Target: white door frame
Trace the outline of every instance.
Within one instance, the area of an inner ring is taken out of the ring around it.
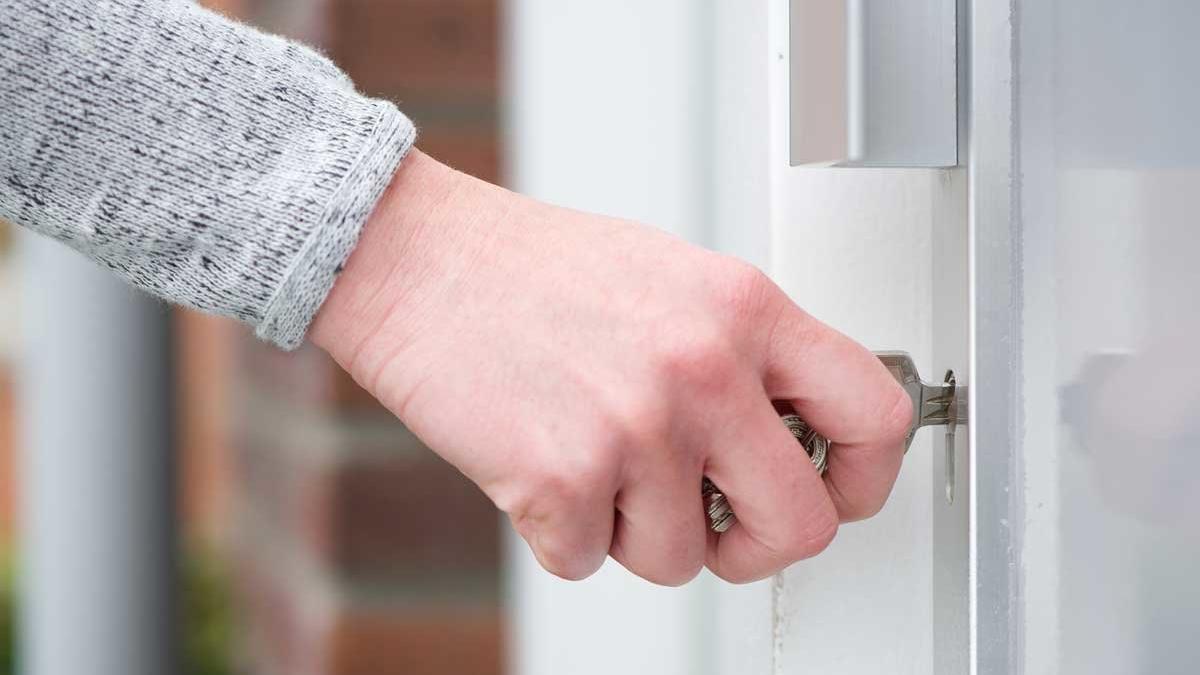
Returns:
[[[970,38],[968,140],[971,293],[970,456],[972,493],[971,514],[971,674],[998,674],[1019,673],[1022,663],[1020,582],[1021,472],[1016,451],[1022,426],[1019,382],[1021,302],[1018,215],[1013,208],[1017,182],[1013,129],[1015,112],[1014,45],[1016,25],[1011,3],[1006,0],[972,0],[969,7]]]

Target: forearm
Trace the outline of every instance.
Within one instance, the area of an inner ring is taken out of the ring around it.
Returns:
[[[254,325],[260,336],[289,348],[299,343],[356,243],[362,227],[413,141],[413,125],[389,103],[361,97],[344,75],[320,55],[304,47],[243,27],[181,0],[40,1],[0,0],[0,217],[65,242],[155,295],[203,310],[233,316]]]

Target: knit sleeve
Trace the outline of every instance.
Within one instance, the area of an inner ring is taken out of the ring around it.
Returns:
[[[170,301],[237,318],[255,326],[258,335],[285,348],[297,347],[356,243],[361,228],[414,140],[414,125],[391,104],[359,95],[344,74],[314,50],[237,24],[183,0],[0,0],[0,217],[68,244],[148,292]]]

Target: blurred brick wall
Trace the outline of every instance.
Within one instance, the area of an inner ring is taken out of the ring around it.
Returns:
[[[185,544],[219,552],[227,546],[231,537],[234,461],[231,438],[233,433],[230,394],[235,385],[236,345],[245,329],[233,321],[177,308],[173,313],[175,365],[175,399],[176,449],[179,523]]]
[[[15,448],[16,439],[15,418],[11,364],[12,355],[10,351],[13,335],[0,335],[0,558],[5,553],[14,535],[17,480],[15,474],[16,469]],[[10,305],[15,295],[7,285],[13,283],[11,269],[12,225],[0,219],[0,308],[6,315],[0,317],[0,331],[11,332],[15,328],[12,314],[14,310]]]
[[[248,600],[252,673],[367,675],[487,674],[501,672],[502,615],[499,603],[499,519],[493,507],[479,491],[419,443],[393,417],[356,388],[323,354],[309,347],[289,356],[247,340],[243,346],[243,393],[238,406],[240,436],[238,514],[239,597]]]
[[[0,357],[0,558],[6,550],[14,534],[15,521],[16,483],[14,474],[16,469],[15,452],[15,427],[14,402],[12,394],[12,380],[7,362]]]
[[[360,90],[367,94],[393,99],[420,127],[419,146],[426,152],[459,169],[489,181],[499,182],[500,150],[498,128],[499,0],[329,0],[330,26],[327,34],[329,54],[351,74]]]
[[[258,675],[488,675],[503,672],[503,616],[500,604],[500,518],[484,495],[421,444],[319,351],[308,346],[293,355],[280,353],[242,332],[236,336],[234,381],[235,479],[232,496],[238,595],[243,605],[248,672]],[[245,0],[224,8],[288,33],[319,39],[325,52],[349,72],[363,92],[393,99],[419,123],[421,149],[450,164],[490,180],[498,180],[497,103],[498,4],[483,0],[332,0],[299,2]]]

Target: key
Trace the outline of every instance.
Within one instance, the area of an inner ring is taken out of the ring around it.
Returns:
[[[947,427],[946,460],[946,499],[952,502],[954,494],[954,450],[953,435],[956,425],[967,422],[966,388],[957,385],[953,371],[948,371],[942,384],[931,384],[922,380],[910,355],[903,352],[878,352],[877,356],[906,391],[912,400],[913,418],[905,438],[906,454],[918,429],[925,426],[943,426]],[[827,471],[829,454],[836,451],[829,441],[814,430],[795,413],[783,415],[781,419],[806,452],[819,474],[823,475]],[[702,479],[701,490],[711,529],[722,534],[736,523],[736,517],[727,498],[711,480],[706,477]]]

